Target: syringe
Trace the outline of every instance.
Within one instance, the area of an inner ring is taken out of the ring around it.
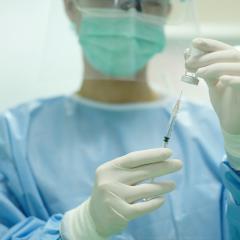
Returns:
[[[164,148],[168,148],[167,147],[170,140],[173,129],[177,118],[177,115],[180,109],[182,93],[182,89],[181,92],[176,102],[176,103],[173,108],[170,119],[167,130],[166,134],[163,139],[162,147]],[[152,184],[154,182],[154,178],[152,178],[151,181]]]
[[[176,121],[177,115],[179,111],[181,102],[182,92],[181,90],[181,92],[178,99],[177,100],[176,104],[175,104],[171,114],[171,116],[168,126],[166,135],[164,136],[163,143],[163,148],[166,148],[168,145],[169,141],[171,137],[172,132]]]

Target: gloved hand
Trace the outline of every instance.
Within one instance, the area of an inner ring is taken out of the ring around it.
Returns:
[[[192,44],[194,48],[198,49],[204,53],[194,57],[189,57],[186,62],[186,67],[189,71],[196,72],[196,76],[205,80],[208,86],[211,101],[220,121],[222,128],[225,141],[225,147],[228,153],[234,157],[240,158],[240,51],[235,48],[234,47],[218,41],[209,39],[198,38],[193,40]],[[238,166],[233,164],[235,168],[240,168],[240,161]]]
[[[78,208],[71,211],[66,214],[63,221],[62,235],[66,235],[67,231],[70,240],[79,239],[104,239],[121,231],[127,226],[128,222],[152,211],[160,207],[164,202],[164,194],[169,192],[175,189],[175,183],[171,181],[167,181],[159,183],[140,183],[146,180],[171,173],[181,169],[182,164],[180,160],[168,160],[171,154],[170,149],[152,149],[143,151],[134,152],[101,165],[96,172],[96,180],[92,195],[88,201],[87,201]],[[147,201],[140,201],[143,199],[152,199]]]

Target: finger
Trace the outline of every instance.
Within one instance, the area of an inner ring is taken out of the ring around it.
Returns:
[[[193,48],[194,47],[204,52],[212,52],[224,50],[230,49],[233,47],[227,44],[216,40],[204,38],[197,38],[192,41]]]
[[[199,56],[189,58],[186,62],[186,68],[192,71],[192,70],[196,71],[199,67],[200,68],[213,64],[218,63],[235,63],[239,62],[240,64],[240,51],[239,51],[235,49],[229,49],[231,50],[226,50],[209,53]]]
[[[181,169],[182,167],[182,162],[179,160],[168,160],[163,162],[151,164],[139,167],[139,168],[131,170],[131,172],[127,172],[122,178],[123,183],[130,185],[135,185],[144,181],[150,179],[170,174],[175,172]]]
[[[176,188],[176,184],[172,181],[168,181],[168,182],[155,183],[147,184],[143,184],[135,186],[129,186],[128,189],[126,199],[128,203],[133,203],[139,200],[146,199],[150,199],[158,197],[161,195],[168,193],[172,191]]]
[[[132,220],[146,214],[151,212],[159,208],[163,205],[165,201],[164,197],[158,197],[160,198],[155,198],[151,200],[143,202],[141,202],[130,205],[129,210],[128,217],[131,221]]]
[[[235,76],[223,75],[225,76],[221,76],[219,79],[223,85],[223,86],[227,87],[231,87],[235,89],[240,89],[240,76]]]
[[[119,158],[111,162],[113,163],[116,168],[116,166],[122,168],[127,168],[129,169],[138,167],[143,165],[155,163],[159,162],[164,161],[170,157],[172,153],[170,149],[164,148],[160,148],[156,149],[152,149],[141,151],[133,152]]]
[[[117,194],[112,191],[108,191],[108,192],[110,195],[110,196],[105,202],[110,211],[112,211],[114,215],[118,216],[118,220],[120,227],[121,227],[127,224],[130,219],[128,218],[129,204],[127,203],[123,200]]]
[[[187,48],[184,52],[184,57],[185,61],[191,56],[191,52],[190,48]]]
[[[216,84],[219,80],[220,76],[227,75],[240,75],[240,63],[218,63],[210,65],[209,66],[198,69],[197,73],[196,71],[196,76],[201,78],[205,80],[209,86],[211,86],[216,85]]]

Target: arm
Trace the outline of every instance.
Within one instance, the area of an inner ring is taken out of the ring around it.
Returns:
[[[227,210],[226,214],[229,232],[232,240],[236,240],[240,238],[240,135],[233,135],[223,131],[223,134],[225,142],[225,147],[227,154],[227,161],[223,162],[221,166],[221,173],[224,184],[227,190]]]
[[[54,240],[60,238],[60,224],[62,217],[61,215],[54,215],[48,218],[42,219],[32,216],[26,212],[26,206],[24,198],[24,194],[21,188],[16,171],[16,169],[13,164],[12,157],[13,159],[12,153],[11,144],[13,144],[11,140],[9,126],[8,128],[7,120],[0,114],[0,239],[2,240],[19,239],[17,240],[25,239],[35,239],[33,240],[42,239],[49,239]]]
[[[228,192],[227,209],[227,218],[231,239],[240,239],[240,173],[238,172],[240,169],[240,92],[240,51],[229,45],[215,40],[199,38],[194,40],[192,44],[194,48],[200,50],[203,54],[196,56],[190,56],[186,61],[186,68],[192,72],[196,72],[196,76],[199,78],[204,79],[208,86],[210,99],[213,107],[219,119],[223,133],[225,144],[225,149],[227,153],[227,161],[221,165],[221,171],[223,180]]]
[[[233,169],[230,165],[228,161],[226,161],[221,164],[221,173],[224,184],[227,190],[227,202],[226,215],[228,227],[228,231],[231,237],[229,238],[232,240],[236,240],[240,239],[240,174]]]
[[[61,215],[54,215],[46,221],[37,218],[32,216],[28,217],[25,215],[20,206],[9,189],[7,179],[0,171],[0,210],[1,208],[0,215],[0,239],[4,240],[17,239],[21,240],[22,239],[52,239],[50,240],[60,239],[60,224],[62,217]]]

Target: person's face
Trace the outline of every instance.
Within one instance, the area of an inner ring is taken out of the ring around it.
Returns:
[[[76,8],[76,4],[77,2],[79,8],[84,8],[84,6],[92,7],[97,8],[111,8],[113,4],[113,0],[64,0],[66,12],[70,20],[76,24],[79,27],[81,20],[81,15],[80,11]],[[157,2],[154,0],[148,0],[149,3],[147,8],[143,10],[145,10],[153,15],[156,14],[155,10],[157,6],[158,11],[157,14],[163,18],[167,18],[171,10],[171,5],[168,1],[164,0],[158,0]]]

